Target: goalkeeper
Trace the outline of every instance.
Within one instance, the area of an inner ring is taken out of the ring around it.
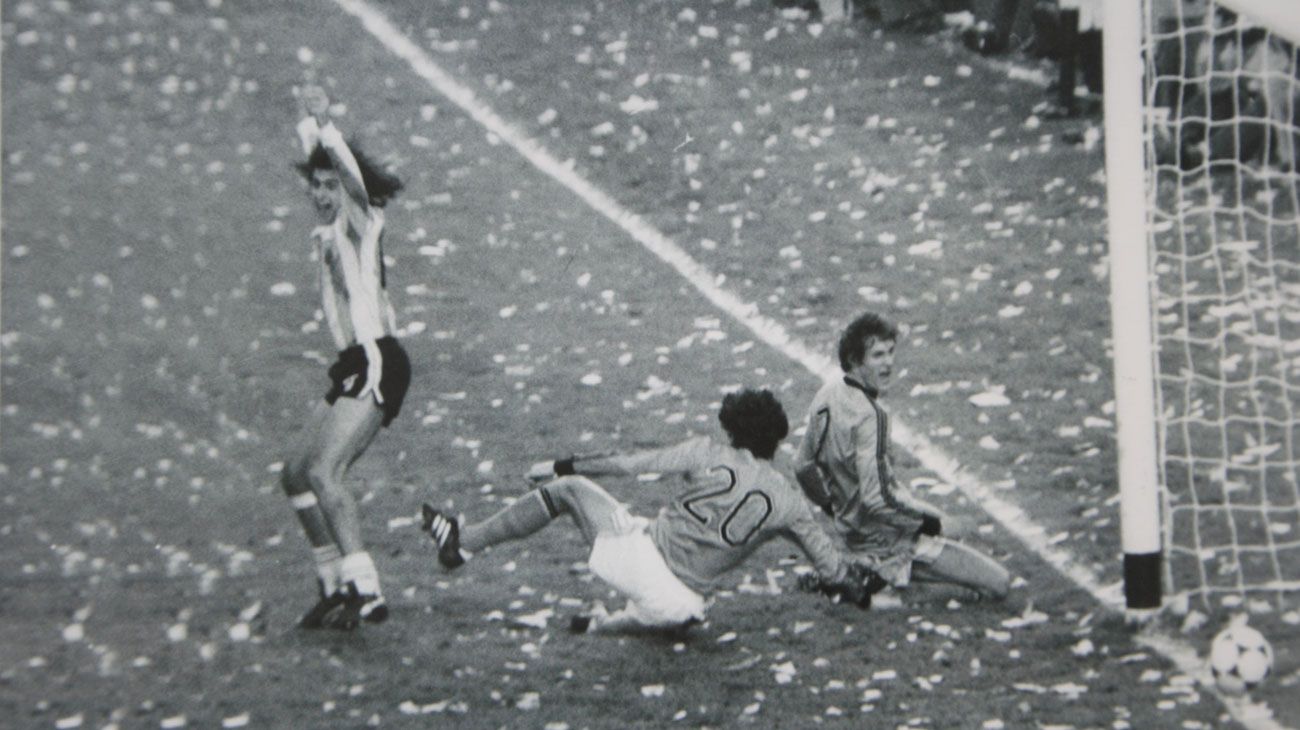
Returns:
[[[807,428],[796,457],[795,477],[807,497],[830,516],[849,553],[897,589],[907,586],[911,580],[959,584],[989,598],[1002,599],[1008,594],[1010,575],[1002,565],[977,550],[941,536],[943,516],[939,510],[916,499],[895,479],[890,450],[889,415],[879,400],[886,391],[893,368],[898,331],[895,325],[877,314],[867,312],[850,323],[839,340],[839,358],[844,378],[823,385],[809,409]]]
[[[823,591],[867,607],[871,591],[884,586],[871,573],[850,564],[817,522],[812,510],[792,483],[772,466],[771,460],[788,427],[786,413],[770,391],[745,390],[725,396],[718,417],[731,445],[722,446],[703,436],[667,448],[610,456],[575,457],[534,465],[528,478],[545,482],[514,503],[481,522],[465,525],[424,504],[424,527],[438,545],[438,559],[446,569],[462,565],[470,552],[531,535],[563,515],[571,515],[591,549],[589,561],[592,572],[628,598],[627,606],[611,614],[598,603],[590,615],[574,617],[574,631],[613,632],[635,629],[680,629],[703,620],[716,579],[748,558],[759,546],[778,535],[795,541],[813,562],[824,580]],[[672,482],[673,500],[652,520],[634,516],[588,476],[629,476],[652,472],[681,476]]]

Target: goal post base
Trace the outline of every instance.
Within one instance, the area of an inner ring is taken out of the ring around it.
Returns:
[[[1157,626],[1159,617],[1164,613],[1159,609],[1130,609],[1124,610],[1124,620],[1127,627],[1136,631],[1141,631]]]
[[[1207,613],[1265,605],[1246,596],[1263,592],[1276,594],[1279,605],[1294,605],[1300,584],[1300,544],[1293,535],[1300,508],[1300,356],[1300,170],[1300,14],[1279,0],[1104,0],[1105,169],[1120,550],[1123,556],[1123,601],[1129,610],[1176,609],[1193,599]]]
[[[1161,578],[1162,561],[1160,551],[1149,553],[1125,553],[1123,563],[1123,572],[1126,611],[1159,611],[1162,603]]]

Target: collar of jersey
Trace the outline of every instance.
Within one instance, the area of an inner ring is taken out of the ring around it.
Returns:
[[[867,386],[847,376],[842,379],[845,384],[862,392],[874,401],[879,398],[879,393],[878,389]]]

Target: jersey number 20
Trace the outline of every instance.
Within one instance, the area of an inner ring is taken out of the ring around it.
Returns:
[[[728,466],[717,466],[709,470],[725,472],[727,485],[716,489],[709,488],[686,495],[682,501],[682,507],[702,525],[709,526],[711,521],[716,521],[720,537],[728,545],[736,546],[744,544],[755,534],[770,515],[773,509],[771,498],[762,490],[751,490],[741,495],[734,494],[738,475]]]

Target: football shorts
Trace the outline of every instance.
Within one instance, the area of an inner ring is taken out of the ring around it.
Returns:
[[[388,426],[399,413],[410,384],[411,372],[409,359],[405,351],[395,337],[385,336],[376,341],[382,360],[380,379],[378,390],[384,401],[380,406],[383,412],[383,426]],[[357,398],[367,385],[368,358],[362,345],[355,344],[339,352],[338,359],[328,370],[331,386],[325,397],[326,402],[332,405],[340,397]]]
[[[589,562],[592,572],[629,599],[627,611],[642,624],[651,627],[677,626],[692,620],[703,621],[707,606],[707,600],[682,582],[668,567],[649,533],[649,522],[643,518],[633,517],[621,507],[615,521],[618,529],[599,534],[595,539]]]

